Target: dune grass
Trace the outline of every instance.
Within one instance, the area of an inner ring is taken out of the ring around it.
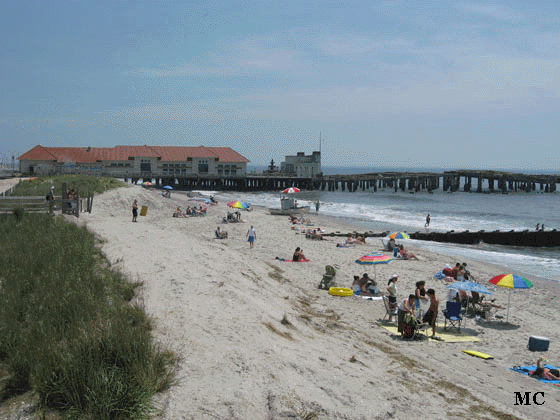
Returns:
[[[0,363],[11,373],[0,392],[0,400],[4,401],[20,393],[32,390],[38,397],[40,407],[71,413],[73,418],[94,419],[124,419],[147,418],[152,410],[151,400],[154,394],[170,387],[174,382],[175,356],[153,341],[150,333],[151,321],[142,308],[130,302],[139,283],[131,283],[119,272],[111,271],[92,234],[85,228],[45,214],[22,214],[16,218],[14,214],[0,217],[0,268]]]
[[[100,193],[115,188],[126,186],[127,184],[114,178],[88,175],[71,175],[61,175],[43,176],[35,178],[31,178],[31,181],[22,181],[17,185],[13,195],[18,196],[45,196],[51,185],[55,185],[55,195],[60,195],[64,183],[70,188],[77,190],[83,196],[89,193]]]

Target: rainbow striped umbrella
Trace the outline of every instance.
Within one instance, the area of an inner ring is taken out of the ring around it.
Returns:
[[[248,207],[247,203],[243,202],[238,200],[239,201],[234,201],[227,204],[230,207],[234,208],[243,209]]]
[[[501,287],[520,289],[527,289],[532,287],[533,285],[529,280],[521,276],[516,275],[512,274],[502,274],[497,276],[496,276],[489,280],[489,282]]]
[[[392,257],[389,256],[385,254],[368,254],[363,256],[356,260],[356,263],[363,264],[371,264],[388,263],[392,261]]]
[[[407,233],[398,231],[390,234],[385,238],[390,239],[410,239],[410,237]]]
[[[377,264],[386,263],[384,264],[391,262],[393,259],[389,256],[385,254],[377,253],[373,254],[368,254],[361,257],[355,261],[356,263],[363,264],[370,264],[374,265],[374,279],[376,276],[376,266]]]
[[[511,295],[511,291],[514,289],[528,289],[534,286],[529,280],[524,277],[513,274],[501,274],[490,279],[489,282],[498,286],[508,288],[510,289],[510,293],[508,297],[508,309],[506,321],[507,322],[509,318],[509,310]]]

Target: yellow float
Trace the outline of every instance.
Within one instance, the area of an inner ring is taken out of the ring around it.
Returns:
[[[493,359],[493,356],[480,352],[472,350],[463,350],[464,353],[477,357],[479,357],[483,359]]]
[[[329,294],[337,296],[352,296],[353,294],[353,290],[349,288],[341,287],[330,287],[329,290]]]

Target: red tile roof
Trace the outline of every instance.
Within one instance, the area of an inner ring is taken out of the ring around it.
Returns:
[[[160,157],[162,161],[185,161],[189,158],[207,158],[211,159],[216,158],[221,162],[249,162],[249,160],[232,149],[225,147],[210,147],[200,146],[196,147],[164,146],[116,146],[112,148],[70,147],[45,147],[38,145],[33,148],[19,157],[19,160],[54,160],[60,162],[88,162],[105,161],[109,160],[113,161],[124,161],[129,159],[129,157]]]

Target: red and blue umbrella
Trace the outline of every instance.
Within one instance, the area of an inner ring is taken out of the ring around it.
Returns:
[[[524,277],[509,273],[511,274],[501,274],[490,279],[489,282],[498,286],[508,288],[510,289],[510,293],[508,297],[508,308],[506,322],[508,321],[509,317],[509,310],[511,295],[511,291],[514,289],[528,289],[534,286],[529,280]]]

